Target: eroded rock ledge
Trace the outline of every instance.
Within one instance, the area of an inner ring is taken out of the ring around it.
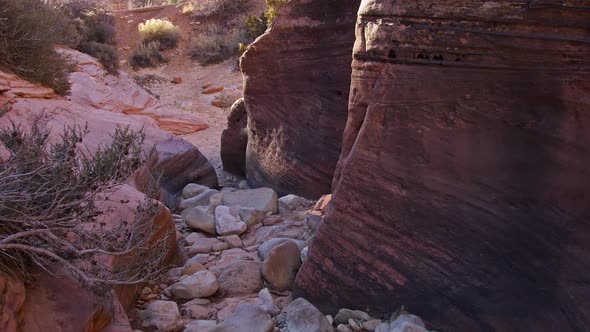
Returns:
[[[590,59],[590,8],[587,2],[537,1],[480,2],[476,1],[395,1],[367,0],[361,5],[354,55],[349,114],[342,151],[335,178],[332,204],[309,250],[309,257],[297,276],[298,293],[324,309],[351,306],[385,312],[403,304],[432,323],[437,330],[460,331],[582,331],[590,325],[589,277],[585,267],[590,263],[589,217],[590,177],[586,167],[590,162]]]

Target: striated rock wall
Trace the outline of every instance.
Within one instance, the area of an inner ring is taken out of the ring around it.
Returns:
[[[342,141],[342,131],[345,125],[348,94],[350,82],[350,67],[352,47],[354,39],[354,24],[360,0],[293,0],[282,8],[272,28],[254,43],[243,56],[241,66],[245,79],[244,97],[248,118],[248,143],[246,157],[247,179],[250,185],[272,187],[281,194],[294,193],[307,197],[316,198],[329,192]]]
[[[326,308],[350,306],[390,312],[402,304],[426,319],[435,329],[445,331],[585,331],[590,324],[590,275],[586,272],[590,262],[590,66],[590,3],[586,1],[416,1],[365,0],[361,6],[356,33],[349,113],[330,206],[297,279],[297,293]]]

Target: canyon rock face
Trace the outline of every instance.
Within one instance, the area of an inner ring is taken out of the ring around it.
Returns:
[[[349,115],[334,183],[332,202],[309,250],[309,257],[298,274],[296,296],[302,295],[326,310],[338,307],[372,308],[377,311],[392,311],[403,305],[419,314],[438,331],[584,331],[590,326],[590,275],[586,272],[590,262],[590,174],[587,169],[590,162],[590,10],[588,2],[536,1],[405,1],[365,0],[361,7],[356,33]]]
[[[248,118],[248,141],[246,157],[247,180],[250,185],[271,187],[281,194],[294,193],[305,197],[316,198],[329,192],[342,141],[342,133],[346,120],[348,94],[350,83],[350,67],[352,47],[354,39],[354,24],[360,0],[294,0],[283,6],[270,30],[251,45],[241,60],[241,66],[245,79],[244,97]]]

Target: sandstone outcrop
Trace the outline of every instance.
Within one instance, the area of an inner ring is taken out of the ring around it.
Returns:
[[[133,78],[126,71],[119,71],[116,76],[108,74],[100,62],[91,56],[77,51],[61,47],[58,51],[67,58],[75,67],[75,71],[70,74],[71,90],[69,99],[78,104],[92,108],[127,114],[139,114],[148,116],[153,118],[161,129],[180,135],[193,133],[208,128],[209,124],[197,115],[193,113],[161,105],[158,100],[137,84]]]
[[[401,1],[365,0],[360,10],[354,56],[349,115],[333,189],[333,198],[326,216],[309,248],[309,256],[297,276],[298,293],[323,308],[349,307],[391,311],[402,304],[419,314],[438,331],[582,331],[590,326],[589,277],[586,268],[590,262],[589,218],[590,176],[586,167],[590,162],[590,59],[590,8],[587,2],[537,1]]]
[[[244,97],[248,120],[248,142],[246,156],[246,170],[248,183],[254,186],[271,186],[281,195],[292,193],[311,198],[317,198],[323,194],[329,193],[333,175],[341,147],[342,132],[345,125],[350,76],[351,51],[354,39],[354,24],[360,0],[294,0],[282,7],[271,29],[251,45],[241,60],[241,66],[245,79]]]
[[[211,187],[217,187],[217,178],[214,168],[195,146],[159,128],[157,122],[149,117],[137,115],[127,115],[122,112],[110,111],[94,108],[87,99],[78,96],[74,84],[71,95],[67,99],[47,92],[47,89],[25,81],[16,76],[0,72],[0,91],[4,91],[0,96],[0,106],[11,104],[10,110],[5,114],[0,114],[0,126],[7,126],[12,121],[25,127],[29,126],[40,116],[44,114],[46,127],[52,130],[51,137],[58,137],[64,127],[76,125],[83,126],[87,124],[89,131],[84,140],[83,144],[90,152],[95,151],[98,146],[107,142],[115,128],[128,126],[132,129],[137,130],[143,128],[145,133],[145,147],[148,152],[155,145],[155,154],[146,162],[147,172],[139,172],[134,179],[134,185],[141,190],[145,189],[149,180],[159,176],[163,202],[167,201],[169,196],[177,194],[188,183],[193,182],[198,183]],[[127,104],[121,100],[120,105]],[[23,90],[28,91],[24,95]]]

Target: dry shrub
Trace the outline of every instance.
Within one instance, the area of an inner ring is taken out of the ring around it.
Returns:
[[[131,65],[134,67],[138,67],[142,68],[147,67],[153,67],[157,66],[166,61],[166,60],[160,51],[160,45],[158,41],[154,41],[147,43],[140,43],[133,51],[131,57]]]
[[[239,42],[245,38],[243,31],[235,29],[229,32],[225,31],[218,27],[214,27],[204,34],[199,36],[192,40],[190,48],[191,52],[191,57],[204,65],[216,63],[223,61],[231,57],[239,54]]]
[[[115,26],[114,17],[108,13],[108,11],[98,3],[92,0],[73,0],[64,4],[63,7],[70,17],[75,19],[77,29],[80,35],[80,40],[76,46],[77,49],[81,51],[97,58],[104,65],[108,72],[112,73],[116,73],[118,69],[118,56],[115,45]]]
[[[150,280],[158,273],[167,254],[167,238],[157,243],[150,243],[150,238],[159,226],[155,225],[154,218],[159,208],[156,201],[146,200],[137,207],[135,219],[132,223],[121,220],[118,226],[107,227],[102,218],[114,212],[103,207],[115,189],[142,166],[146,156],[143,150],[143,133],[133,131],[128,128],[117,128],[112,136],[112,142],[101,146],[91,155],[80,147],[88,130],[82,126],[65,128],[59,139],[50,146],[48,142],[49,132],[44,129],[44,119],[39,117],[30,129],[25,130],[13,122],[11,127],[0,129],[0,141],[10,153],[10,157],[0,164],[0,273],[18,274],[30,280],[35,267],[45,269],[58,265],[67,269],[86,286],[93,288],[108,284],[133,284]],[[114,272],[103,263],[110,257],[134,257],[127,267]]]
[[[224,18],[232,18],[249,10],[251,6],[250,0],[200,0],[195,2],[192,2],[194,7],[193,15],[199,17],[218,16]]]
[[[38,0],[0,0],[0,63],[24,78],[52,88],[58,93],[63,95],[68,93],[70,86],[68,75],[71,68],[68,64],[54,49],[55,44],[75,45],[78,37],[73,21],[60,9],[44,3]]]
[[[144,22],[139,24],[138,27],[142,41],[145,44],[156,41],[159,42],[160,49],[171,49],[177,46],[177,43],[180,36],[179,29],[169,21],[165,19],[149,19]]]

